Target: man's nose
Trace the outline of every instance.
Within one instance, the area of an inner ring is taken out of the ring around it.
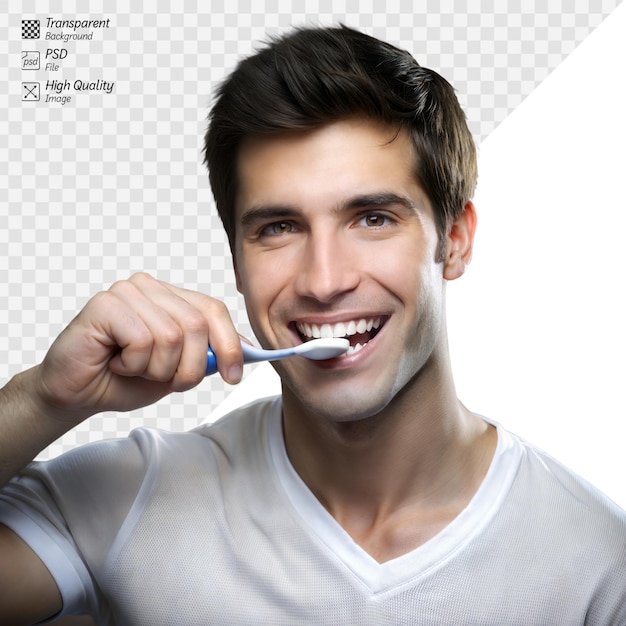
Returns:
[[[358,257],[347,242],[338,234],[321,233],[317,234],[310,233],[303,247],[295,288],[298,295],[314,299],[320,302],[329,302],[340,295],[355,289],[359,282]]]

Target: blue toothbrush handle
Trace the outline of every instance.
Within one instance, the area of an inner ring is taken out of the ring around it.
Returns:
[[[295,353],[293,348],[274,350],[264,350],[250,345],[244,342],[241,342],[242,351],[244,356],[244,364],[260,362],[261,361],[274,360],[291,356]],[[210,346],[207,347],[207,363],[205,376],[209,376],[214,374],[218,371],[217,360],[215,355]]]
[[[209,376],[215,374],[218,370],[217,361],[215,355],[209,346],[207,352],[207,364],[206,369],[205,376]]]

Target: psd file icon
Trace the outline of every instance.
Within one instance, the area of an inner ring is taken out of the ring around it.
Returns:
[[[22,70],[40,70],[40,51],[22,51]]]
[[[40,20],[22,20],[22,39],[40,39]]]

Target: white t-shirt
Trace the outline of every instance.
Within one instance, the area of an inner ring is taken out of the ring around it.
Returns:
[[[41,557],[57,581],[64,600],[64,613],[91,612],[100,624],[123,626],[228,625],[448,625],[626,625],[626,514],[604,496],[548,456],[498,427],[498,447],[487,476],[467,508],[448,526],[425,544],[396,559],[380,564],[359,547],[319,503],[293,469],[284,449],[280,398],[256,402],[192,433],[168,433],[147,429],[136,430],[127,439],[90,444],[45,463],[35,463],[0,493],[0,521],[14,529]]]

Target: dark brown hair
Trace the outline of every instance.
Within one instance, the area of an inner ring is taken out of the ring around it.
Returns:
[[[423,67],[407,52],[348,27],[303,27],[271,42],[257,53],[243,60],[218,90],[205,139],[205,158],[218,211],[233,250],[235,234],[234,202],[237,189],[237,159],[240,143],[249,136],[311,129],[350,117],[360,116],[377,120],[408,131],[413,143],[416,157],[415,176],[430,200],[435,212],[440,241],[473,194],[477,176],[475,145],[452,86],[436,72]]]

